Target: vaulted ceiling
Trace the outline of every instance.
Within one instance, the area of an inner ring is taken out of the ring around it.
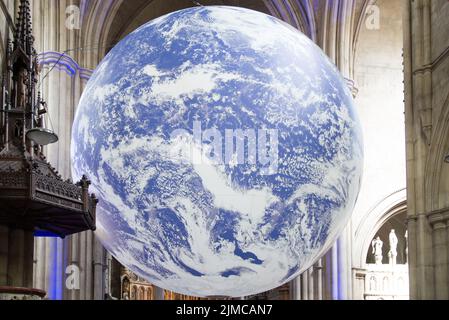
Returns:
[[[153,19],[170,12],[197,5],[228,5],[245,7],[263,12],[278,17],[302,31],[319,45],[335,63],[346,78],[351,79],[353,75],[354,56],[357,48],[358,34],[365,17],[367,8],[374,0],[195,0],[134,0],[130,1],[120,0],[81,0],[83,23],[82,45],[88,47],[100,44],[101,50],[91,56],[85,63],[90,67],[95,67],[98,62],[115,43],[141,25]]]

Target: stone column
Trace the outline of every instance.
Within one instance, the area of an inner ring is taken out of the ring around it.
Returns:
[[[290,287],[290,299],[293,300],[302,300],[301,291],[301,276],[299,276],[291,282]]]
[[[48,104],[50,121],[46,125],[55,130],[59,137],[59,143],[51,146],[46,150],[48,158],[64,178],[71,178],[71,167],[70,150],[72,125],[77,106],[84,87],[92,72],[80,66],[78,62],[83,56],[80,34],[81,30],[67,28],[66,23],[67,17],[66,12],[67,6],[74,5],[80,7],[80,0],[44,0],[32,2],[33,23],[38,53],[43,75],[48,74],[41,86],[43,98]],[[35,284],[40,288],[46,289],[52,288],[51,292],[59,293],[50,297],[54,299],[104,299],[104,282],[103,261],[104,251],[91,231],[62,240],[54,239],[37,239],[35,263],[36,275]],[[68,266],[78,267],[80,271],[80,278],[79,289],[69,289],[64,286],[66,277],[65,271]],[[56,265],[58,270],[55,275]]]
[[[409,246],[410,294],[411,299],[448,299],[449,292],[448,247],[447,213],[449,205],[449,193],[447,185],[449,174],[448,164],[444,164],[449,148],[447,137],[449,130],[449,99],[447,89],[449,85],[448,73],[449,67],[449,44],[446,37],[449,22],[445,17],[448,13],[445,1],[421,0],[417,1],[407,0],[404,12],[404,59],[407,148],[408,233]]]
[[[324,256],[322,260],[323,262],[323,297],[324,300],[331,300],[333,296],[332,295],[332,281],[333,283],[332,275],[333,277],[332,270],[332,252],[330,251]]]
[[[330,271],[332,276],[331,278],[332,280],[330,284],[331,298],[333,300],[338,300],[339,298],[339,271],[338,267],[339,265],[338,261],[339,261],[338,247],[336,244],[331,250],[331,264],[327,267],[330,267]]]
[[[8,257],[9,235],[9,228],[5,226],[0,226],[0,286],[6,286],[6,285],[8,281]]]
[[[434,262],[435,284],[435,299],[444,300],[449,300],[449,289],[448,282],[449,284],[448,255],[448,240],[447,225],[449,221],[449,212],[440,212],[430,216],[430,220],[433,228],[433,246]]]
[[[352,300],[352,232],[351,223],[349,223],[337,243],[338,249],[338,275],[339,279],[338,283],[339,289],[339,300]]]
[[[6,226],[0,226],[0,300],[21,299],[37,299],[45,297],[45,292],[32,289],[33,285],[33,260],[34,242],[33,231],[10,228]]]
[[[353,269],[353,300],[364,300],[365,298],[364,293],[365,295],[366,290],[365,285],[366,270],[364,269]]]
[[[448,284],[448,276],[447,253],[447,244],[446,223],[442,221],[434,224],[433,228],[434,232],[434,242],[435,268],[435,281],[436,299],[447,300],[449,299]]]
[[[29,257],[25,254],[31,251],[29,247],[34,245],[32,237],[25,236],[31,232],[26,232],[23,230],[13,229],[9,229],[8,250],[8,262],[7,285],[15,287],[31,287],[32,283],[28,283],[28,279],[32,276],[28,274],[30,260],[32,257],[32,253]]]
[[[318,39],[318,44],[332,61],[334,62],[347,82],[350,90],[354,95],[358,92],[353,79],[353,68],[354,61],[353,57],[352,24],[352,20],[354,17],[354,0],[347,1],[326,1],[322,19],[322,25],[318,28],[321,35]],[[322,267],[321,275],[322,277],[324,272],[324,292],[322,298],[335,300],[344,299],[351,299],[352,295],[352,272],[351,249],[351,240],[352,236],[350,227],[347,227],[334,246],[325,257],[325,262]]]
[[[154,288],[153,294],[154,296],[154,300],[165,300],[165,297],[164,290],[158,287],[154,286],[153,288]]]
[[[448,274],[446,279],[449,281],[449,217],[446,221],[446,269],[447,267],[446,271]],[[449,291],[447,288],[446,291],[446,292]],[[447,299],[449,299],[448,297]]]
[[[323,300],[323,266],[322,259],[320,259],[314,268],[315,272],[316,283],[315,290],[316,294],[315,295],[315,299],[318,300]]]
[[[309,296],[309,291],[308,289],[309,285],[308,281],[309,281],[308,273],[306,270],[301,276],[301,290],[302,300],[311,300],[311,298]]]
[[[106,252],[98,239],[94,237],[94,246],[93,257],[94,261],[93,276],[94,281],[93,282],[93,300],[102,300],[105,298],[107,282],[105,277],[107,273],[107,269],[108,265],[106,260],[107,260]]]
[[[290,299],[295,300],[323,300],[324,298],[323,291],[324,293],[324,283],[325,285],[323,270],[324,265],[321,258],[316,264],[301,275],[295,279],[290,283]]]
[[[315,285],[314,285],[316,281],[314,273],[314,267],[312,267],[305,273],[307,273],[308,283],[308,299],[311,300],[315,300]]]

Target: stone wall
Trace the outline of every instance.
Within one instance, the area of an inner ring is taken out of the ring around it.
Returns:
[[[412,299],[449,299],[449,164],[443,162],[449,151],[449,33],[449,2],[445,0],[408,0],[404,13],[404,38],[406,117],[407,167],[408,215],[410,273],[410,294]]]

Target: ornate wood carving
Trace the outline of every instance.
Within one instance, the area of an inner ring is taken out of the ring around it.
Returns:
[[[39,70],[36,51],[33,46],[34,40],[31,26],[30,5],[28,0],[21,0],[19,14],[15,30],[13,41],[8,41],[6,53],[6,71],[3,77],[0,99],[0,138],[0,224],[21,228],[52,232],[56,235],[62,237],[72,234],[95,229],[95,214],[97,202],[95,195],[90,195],[88,191],[90,183],[85,176],[77,185],[69,180],[65,181],[46,159],[42,152],[42,147],[27,139],[26,133],[44,123],[43,118],[46,105],[41,99],[36,87]]]

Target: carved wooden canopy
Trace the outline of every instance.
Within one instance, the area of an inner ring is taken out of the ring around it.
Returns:
[[[58,173],[46,159],[43,153],[43,148],[27,138],[27,132],[43,126],[46,107],[39,94],[37,88],[39,70],[36,52],[33,46],[34,41],[31,25],[30,5],[28,0],[21,0],[20,10],[15,29],[13,42],[8,41],[1,94],[0,145],[0,225],[6,225],[16,228],[43,232],[62,237],[88,230],[95,230],[95,213],[97,201],[95,195],[89,195],[88,190],[90,183],[85,176],[77,185],[68,180],[64,181]]]

